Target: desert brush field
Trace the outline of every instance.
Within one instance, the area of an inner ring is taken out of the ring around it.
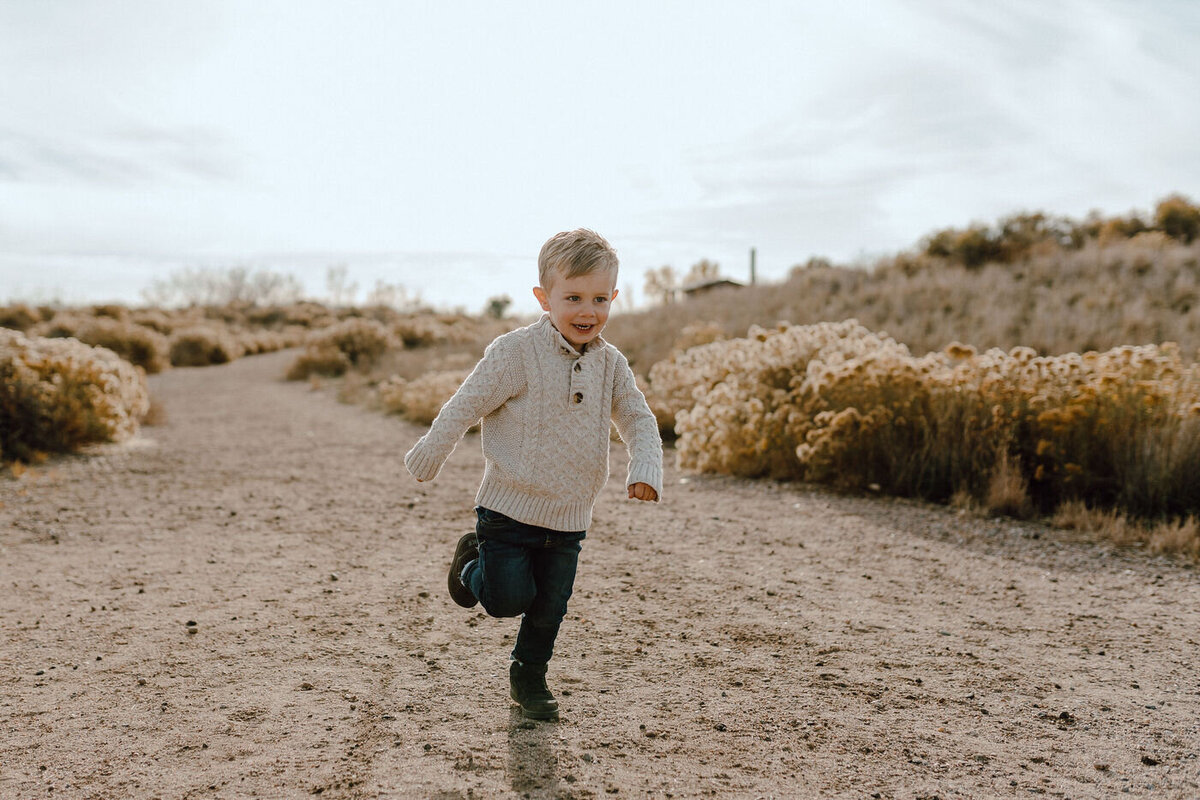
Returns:
[[[1200,574],[1200,207],[1175,194],[1147,214],[1072,220],[1034,213],[932,233],[910,250],[863,267],[810,259],[781,282],[683,293],[666,267],[646,278],[661,302],[645,310],[618,309],[604,335],[627,353],[667,443],[665,496],[653,506],[625,500],[625,448],[613,434],[610,483],[600,499],[549,678],[563,709],[559,723],[525,721],[507,700],[507,657],[517,625],[451,603],[444,580],[455,541],[473,526],[472,502],[483,468],[477,432],[470,432],[434,483],[417,484],[401,460],[494,337],[530,320],[504,316],[509,298],[494,297],[483,314],[425,309],[406,301],[358,306],[298,299],[286,275],[191,272],[157,284],[163,306],[9,304],[0,318],[0,798],[307,797],[373,798],[804,797],[1200,797]]]
[[[550,677],[564,708],[560,723],[525,722],[506,700],[506,653],[516,626],[453,605],[443,587],[452,542],[473,522],[470,504],[482,465],[476,437],[468,436],[437,481],[419,486],[404,473],[398,459],[423,430],[282,378],[296,354],[287,351],[205,368],[175,368],[149,380],[166,419],[125,442],[46,462],[0,483],[2,661],[0,797],[890,797],[1193,797],[1200,791],[1200,698],[1194,657],[1200,625],[1200,581],[1186,561],[1095,541],[1039,523],[980,516],[914,501],[832,494],[811,485],[682,472],[668,459],[667,493],[659,506],[634,505],[622,497],[620,443],[614,443],[614,473],[584,547],[576,590]]]

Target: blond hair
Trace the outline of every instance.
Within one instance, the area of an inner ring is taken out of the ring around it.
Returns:
[[[555,271],[568,279],[600,271],[611,271],[615,278],[618,267],[618,258],[615,250],[601,235],[589,229],[580,228],[555,234],[542,247],[538,258],[539,280],[541,287],[547,288]]]

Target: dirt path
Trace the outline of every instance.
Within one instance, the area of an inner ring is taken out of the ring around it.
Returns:
[[[435,483],[418,485],[402,471],[401,456],[421,430],[278,379],[291,356],[283,352],[207,369],[177,369],[152,379],[169,421],[127,445],[57,462],[0,485],[0,798],[250,797],[866,797],[1200,796],[1200,581],[1194,568],[1074,541],[1039,526],[978,520],[910,503],[833,496],[800,486],[683,475],[669,467],[666,502],[651,507],[624,500],[620,473],[602,496],[550,677],[565,709],[560,723],[524,723],[508,704],[506,669],[515,623],[460,609],[444,593],[445,566],[453,543],[469,526],[481,464],[477,437],[468,437]]]

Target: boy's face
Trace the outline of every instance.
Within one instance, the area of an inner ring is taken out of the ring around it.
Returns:
[[[576,350],[581,350],[583,346],[597,338],[607,322],[611,304],[618,293],[615,287],[616,273],[611,271],[598,271],[571,278],[565,277],[555,269],[550,287],[536,286],[533,290],[543,310],[549,313],[552,324]]]

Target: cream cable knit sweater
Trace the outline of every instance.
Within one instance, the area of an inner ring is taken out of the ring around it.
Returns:
[[[656,422],[622,353],[598,337],[580,354],[571,347],[545,315],[537,323],[500,336],[489,345],[484,356],[451,399],[443,407],[429,430],[405,456],[405,465],[417,479],[433,479],[470,426],[482,419],[481,442],[487,466],[475,503],[525,523],[562,531],[587,530],[596,498],[609,477],[609,420],[614,421],[630,455],[627,486],[643,481],[662,495],[662,445]]]

